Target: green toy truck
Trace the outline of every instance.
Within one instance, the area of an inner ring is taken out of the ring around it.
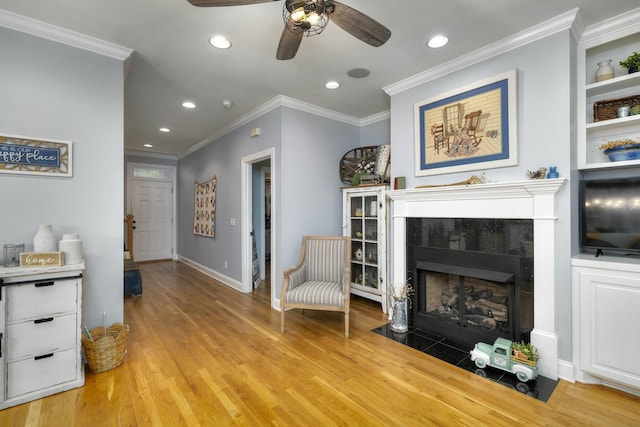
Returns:
[[[493,345],[481,342],[476,343],[473,350],[470,351],[470,357],[477,367],[482,369],[489,366],[515,374],[519,381],[524,382],[537,378],[537,352],[531,359],[517,351],[518,344],[503,338],[497,338]]]

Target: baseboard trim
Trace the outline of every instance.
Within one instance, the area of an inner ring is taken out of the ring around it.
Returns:
[[[178,255],[177,260],[203,273],[212,278],[217,280],[231,288],[243,293],[242,287],[242,283],[230,277],[220,273],[215,270],[211,269],[188,258]]]

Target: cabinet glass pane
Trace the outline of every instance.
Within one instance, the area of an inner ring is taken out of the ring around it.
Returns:
[[[365,222],[365,239],[368,240],[377,240],[378,236],[377,235],[377,229],[378,225],[377,220],[373,219],[366,219]]]
[[[365,262],[371,264],[377,264],[378,260],[377,258],[378,254],[378,245],[375,243],[366,243],[365,246],[365,253],[364,251]]]
[[[365,208],[366,216],[369,217],[376,217],[377,215],[377,196],[369,196],[365,197]]]
[[[360,197],[355,197],[351,198],[351,216],[354,217],[362,217],[363,215],[363,199]]]
[[[354,239],[362,239],[363,237],[363,230],[362,221],[358,219],[352,219],[351,222],[351,238]]]
[[[370,287],[376,289],[378,288],[378,271],[377,267],[369,266],[365,266],[365,275],[364,279],[365,281],[364,286]]]
[[[362,284],[363,276],[363,266],[360,264],[356,263],[352,263],[351,266],[351,281],[354,283]]]
[[[364,257],[364,250],[362,246],[362,242],[356,241],[357,240],[352,240],[352,259],[353,261],[362,262]]]

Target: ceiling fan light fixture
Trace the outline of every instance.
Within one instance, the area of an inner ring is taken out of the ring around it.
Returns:
[[[283,9],[283,18],[286,28],[294,32],[303,31],[304,35],[308,37],[314,35],[320,34],[324,29],[328,23],[329,19],[329,13],[325,13],[325,0],[286,0]]]
[[[437,35],[433,37],[427,42],[427,46],[431,48],[439,48],[445,46],[448,42],[448,37],[447,37],[443,35]]]
[[[295,22],[299,22],[303,20],[304,20],[305,16],[306,16],[305,12],[303,8],[298,8],[291,13],[291,20],[292,18]]]

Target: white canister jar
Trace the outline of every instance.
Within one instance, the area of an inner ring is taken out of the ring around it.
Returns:
[[[73,234],[63,234],[63,239],[59,243],[59,250],[64,253],[65,265],[79,264],[83,262],[83,255],[82,242],[79,238],[79,234],[75,233]]]
[[[54,232],[50,224],[40,224],[37,232],[34,237],[34,252],[53,252],[57,251],[58,242]]]

